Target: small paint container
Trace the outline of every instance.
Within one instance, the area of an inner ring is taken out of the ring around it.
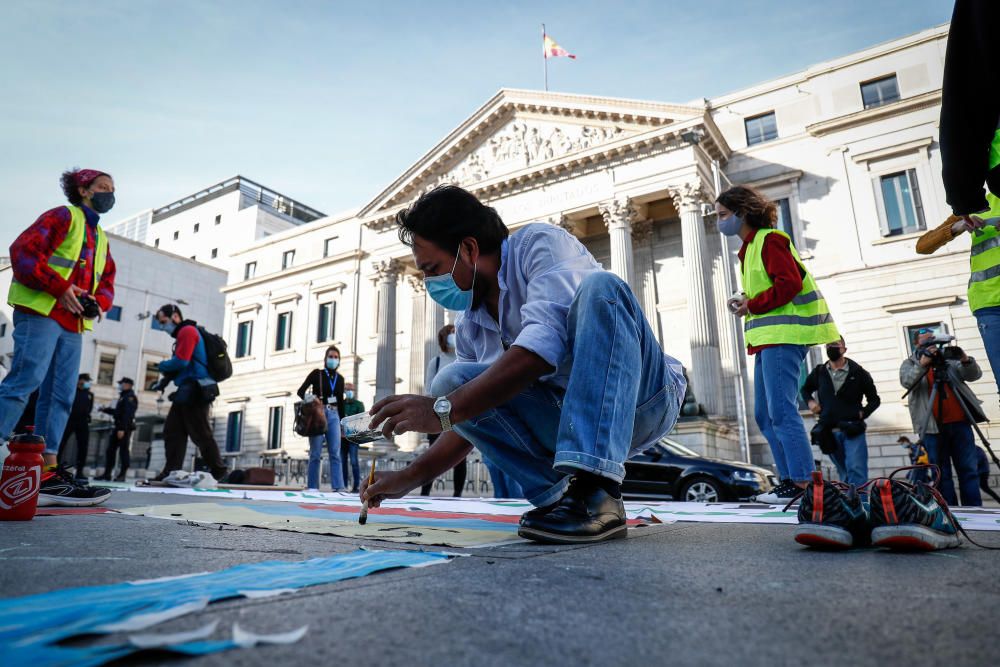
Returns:
[[[352,443],[359,444],[369,443],[378,440],[385,439],[380,429],[368,429],[373,417],[366,412],[343,418],[341,422],[343,436]]]

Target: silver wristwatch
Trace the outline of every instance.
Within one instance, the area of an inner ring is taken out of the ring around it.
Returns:
[[[441,396],[436,399],[433,405],[433,409],[439,418],[442,428],[442,432],[451,431],[453,428],[450,417],[452,405],[449,399],[445,396]]]

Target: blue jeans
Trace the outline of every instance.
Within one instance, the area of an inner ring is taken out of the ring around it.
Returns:
[[[492,497],[499,498],[521,498],[523,495],[523,491],[518,483],[508,476],[498,467],[489,460],[484,458],[483,462],[490,476],[494,492]]]
[[[307,473],[307,486],[311,489],[319,489],[321,457],[324,443],[326,444],[329,458],[329,465],[330,483],[333,490],[339,490],[344,488],[344,483],[342,477],[342,467],[340,455],[340,445],[341,435],[339,415],[337,409],[326,406],[325,412],[328,425],[326,435],[310,436],[309,441],[310,448]]]
[[[760,350],[756,355],[754,375],[755,391],[755,420],[770,447],[780,480],[808,481],[814,468],[811,445],[797,403],[801,367],[807,352],[807,346],[782,344]]]
[[[53,319],[39,315],[15,311],[13,315],[14,352],[10,372],[0,385],[0,439],[7,439],[21,416],[31,393],[39,389],[35,415],[35,434],[45,438],[47,454],[56,455],[75,396],[81,357],[82,335],[65,329]]]
[[[849,437],[839,430],[835,430],[834,434],[838,447],[837,451],[830,455],[836,467],[841,480],[855,486],[860,486],[868,480],[868,453],[866,437],[864,433],[854,437]]]
[[[566,390],[538,381],[507,402],[455,426],[455,430],[479,449],[483,455],[521,486],[526,499],[536,506],[550,505],[563,496],[571,474],[581,470],[620,482],[625,475],[624,461],[670,431],[676,422],[686,385],[682,375],[670,366],[629,287],[613,274],[601,272],[588,275],[580,284],[567,316],[569,361],[571,369]],[[481,363],[455,362],[441,369],[433,381],[432,395],[443,396],[481,375],[490,365]]]
[[[952,465],[953,463],[959,480],[960,495],[963,506],[981,506],[982,502],[977,467],[977,454],[972,428],[968,423],[960,422],[941,425],[939,434],[927,434],[922,438],[931,463],[938,465],[941,471],[940,491],[949,505],[957,505],[958,501],[952,477]]]
[[[990,365],[993,370],[998,389],[1000,392],[1000,306],[991,306],[974,311],[980,333]]]
[[[359,449],[359,445],[346,440],[341,443],[342,470],[344,485],[348,486],[349,479],[348,462],[349,461],[353,478],[353,488],[359,488],[360,482]]]

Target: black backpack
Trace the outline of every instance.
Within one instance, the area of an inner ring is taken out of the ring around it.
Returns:
[[[227,344],[223,338],[215,334],[209,332],[201,326],[196,326],[205,346],[207,361],[207,371],[215,382],[221,382],[231,377],[233,373],[232,363],[228,353]]]

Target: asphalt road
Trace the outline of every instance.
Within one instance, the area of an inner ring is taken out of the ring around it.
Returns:
[[[242,599],[214,604],[203,612],[155,627],[155,632],[191,629],[218,618],[226,628],[234,621],[254,632],[278,632],[309,624],[306,638],[291,646],[269,646],[218,654],[190,662],[199,664],[407,665],[686,665],[950,665],[996,665],[997,630],[1000,617],[1000,553],[970,547],[924,555],[903,555],[871,550],[836,553],[811,552],[793,543],[788,526],[680,523],[631,529],[629,539],[587,547],[523,545],[464,551],[472,555],[433,567],[392,571],[267,599]],[[210,527],[125,515],[38,517],[33,522],[0,524],[0,595],[7,597],[63,588],[214,570],[246,562],[301,559],[355,550],[363,541],[247,528]],[[151,497],[116,493],[109,507],[149,504]],[[192,502],[191,497],[158,496],[156,502]],[[980,534],[984,540],[1000,544],[1000,533]],[[180,664],[180,660],[156,658],[165,664]],[[392,549],[399,545],[366,543]]]

